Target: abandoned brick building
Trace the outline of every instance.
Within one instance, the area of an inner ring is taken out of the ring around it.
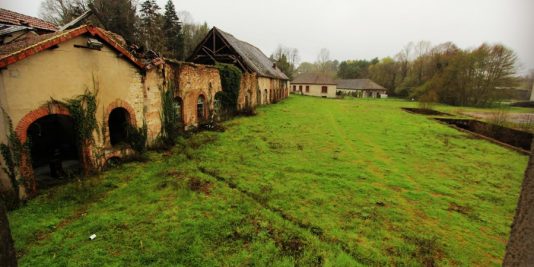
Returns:
[[[215,95],[222,90],[218,68],[196,56],[195,62],[207,65],[169,60],[157,57],[150,60],[138,58],[125,48],[126,44],[121,37],[97,27],[88,25],[62,30],[44,21],[6,10],[0,10],[0,106],[3,110],[0,119],[0,143],[7,143],[10,132],[8,121],[12,122],[13,130],[22,143],[30,140],[28,149],[23,150],[18,172],[25,180],[19,190],[22,197],[34,194],[42,183],[54,181],[57,175],[52,167],[58,160],[62,170],[76,170],[88,168],[87,161],[101,163],[110,158],[124,156],[132,151],[124,143],[127,126],[141,127],[145,123],[147,127],[149,145],[155,140],[161,131],[162,90],[173,90],[175,104],[181,124],[186,130],[196,125],[215,110]],[[220,60],[222,62],[234,64],[244,70],[239,101],[239,108],[269,103],[287,96],[287,78],[256,47],[246,44],[250,47],[245,58],[241,47],[238,53],[232,46],[227,47],[229,53],[233,53],[237,61]],[[96,116],[99,128],[93,132],[95,141],[91,144],[78,144],[74,126],[74,117],[64,103],[89,92],[96,92]],[[6,173],[0,170],[0,191],[13,188]],[[195,52],[197,56],[213,34],[218,31],[214,28]],[[2,21],[1,17],[9,17],[13,24]],[[5,166],[5,162],[0,159],[0,165]]]
[[[201,64],[215,64],[216,62],[233,64],[240,68],[243,72],[240,94],[238,102],[239,107],[242,108],[248,105],[253,106],[271,103],[287,97],[289,93],[289,79],[260,49],[246,42],[239,40],[232,35],[214,27],[211,30],[188,59],[189,61]]]

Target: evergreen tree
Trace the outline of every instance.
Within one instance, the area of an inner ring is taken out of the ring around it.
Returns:
[[[92,0],[89,4],[89,6],[93,11],[98,20],[92,22],[100,23],[105,29],[120,35],[129,43],[133,43],[137,42],[135,34],[136,30],[135,26],[137,21],[136,10],[135,4],[133,0],[116,0],[112,1],[102,0]]]
[[[163,19],[163,29],[165,41],[166,49],[165,56],[176,59],[183,59],[184,38],[183,36],[181,23],[176,13],[175,7],[171,0],[169,0],[165,6],[165,11]]]
[[[139,41],[144,45],[147,50],[153,50],[161,53],[165,53],[164,36],[162,28],[163,21],[163,17],[159,12],[160,8],[154,0],[146,0],[141,4],[140,13]]]

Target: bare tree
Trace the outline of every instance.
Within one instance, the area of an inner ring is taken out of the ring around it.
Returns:
[[[88,2],[85,0],[44,0],[40,6],[39,16],[43,19],[47,21],[51,22],[57,25],[62,25],[72,20],[80,15],[87,10]]]
[[[10,267],[17,266],[16,253],[14,247],[8,220],[7,216],[7,212],[5,207],[3,201],[0,200],[0,266]]]
[[[326,74],[333,76],[335,76],[339,62],[336,60],[332,61],[330,58],[330,52],[327,48],[322,48],[319,53],[317,57],[317,61],[315,63],[317,71]]]
[[[531,146],[533,148],[531,154],[525,174],[521,189],[520,195],[512,227],[509,241],[507,245],[506,252],[503,263],[503,266],[532,266],[534,263],[534,156],[534,141]]]

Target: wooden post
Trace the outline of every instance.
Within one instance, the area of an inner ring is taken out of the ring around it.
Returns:
[[[8,220],[7,215],[7,211],[3,201],[0,201],[0,266],[10,267],[17,266],[16,252],[15,251],[11,234]]]

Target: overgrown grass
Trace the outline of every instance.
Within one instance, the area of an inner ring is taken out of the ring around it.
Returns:
[[[194,266],[233,265],[320,266],[389,265],[431,266],[438,265],[499,265],[503,255],[527,157],[485,141],[477,139],[421,116],[400,111],[400,107],[417,105],[406,101],[356,99],[334,100],[306,97],[291,97],[285,101],[258,109],[256,117],[241,117],[225,123],[226,132],[202,132],[188,139],[182,139],[172,151],[163,154],[149,153],[150,162],[129,163],[96,177],[48,190],[22,208],[11,213],[10,220],[22,266],[80,265],[177,265]],[[93,233],[98,236],[92,242],[87,238]]]

